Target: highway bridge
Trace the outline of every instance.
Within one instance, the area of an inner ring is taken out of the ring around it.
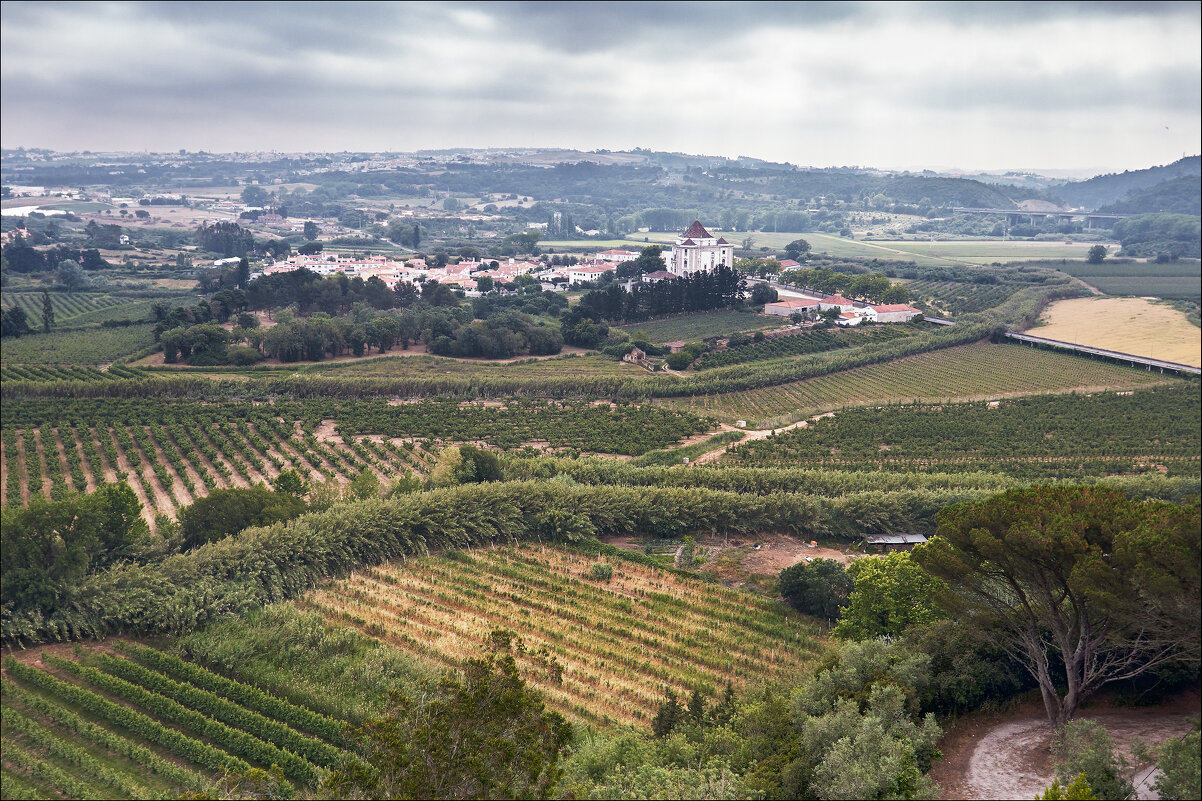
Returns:
[[[1163,373],[1168,372],[1198,376],[1202,373],[1202,369],[1193,366],[1092,347],[1024,334],[1008,330],[1005,335],[1009,339],[1035,346],[1048,347],[1069,350],[1084,354],[1105,358],[1135,366],[1145,367],[1149,371],[1155,369]]]
[[[1134,215],[1101,213],[1080,211],[1031,211],[1019,209],[1007,209],[968,207],[953,207],[953,213],[989,215],[1002,215],[1006,216],[1008,224],[1017,224],[1020,219],[1027,218],[1032,226],[1038,218],[1054,218],[1064,221],[1079,219],[1086,223],[1086,227],[1091,227],[1092,221],[1115,221],[1127,218]]]

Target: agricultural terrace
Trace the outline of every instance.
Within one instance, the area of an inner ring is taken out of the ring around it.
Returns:
[[[766,232],[722,232],[723,236],[736,244],[748,236],[754,240],[754,246],[780,250],[799,237],[810,243],[814,254],[825,253],[834,257],[870,258],[913,261],[920,266],[931,266],[955,264],[989,264],[995,262],[1074,259],[1084,261],[1090,248],[1094,243],[984,239],[947,239],[936,241],[925,239],[898,240],[877,238],[867,239],[853,239],[831,234],[814,232],[800,233]],[[674,232],[652,232],[642,235],[649,241],[641,243],[629,241],[611,246],[637,249],[650,244],[671,244],[678,235]]]
[[[145,378],[149,375],[145,370],[114,364],[104,371],[93,367],[41,365],[0,366],[0,381],[82,381],[87,382]]]
[[[481,653],[494,629],[508,629],[517,634],[513,652],[526,679],[544,693],[551,707],[576,720],[590,723],[648,725],[668,687],[683,696],[698,688],[714,697],[729,680],[738,688],[789,679],[816,657],[819,647],[813,625],[781,604],[630,561],[609,559],[612,575],[608,581],[591,578],[596,556],[556,547],[523,545],[412,559],[363,572],[310,594],[302,605],[322,612],[333,623],[347,624],[400,650],[449,668]]]
[[[324,365],[316,365],[302,369],[313,375],[381,377],[460,376],[472,375],[491,378],[512,379],[626,377],[646,375],[642,368],[598,354],[578,355],[574,354],[549,358],[531,358],[500,363],[476,360],[454,359],[424,355],[404,356],[390,356]]]
[[[912,293],[913,301],[927,304],[937,311],[952,317],[984,311],[998,306],[1022,289],[1028,288],[1032,284],[1007,283],[985,284],[957,281],[912,280],[906,282],[906,286]]]
[[[1132,392],[1054,395],[971,403],[849,409],[775,436],[732,447],[723,457],[724,465],[903,472],[995,472],[1030,480],[1149,474],[1198,477],[1202,445],[1202,404],[1195,385],[1183,383]]]
[[[1070,355],[1003,344],[976,343],[924,353],[761,389],[655,401],[730,420],[745,419],[764,427],[799,419],[820,412],[852,406],[905,401],[918,402],[985,399],[1019,395],[1080,390],[1124,389],[1177,381],[1167,376]]]
[[[112,328],[97,328],[84,331],[52,331],[48,333],[36,333],[5,341],[0,356],[0,363],[7,365],[32,364],[58,364],[99,365],[147,351],[155,345],[152,327],[150,323]],[[41,316],[33,318],[36,325]]]
[[[73,660],[43,653],[37,661],[6,660],[3,669],[3,777],[5,798],[75,798],[86,799],[173,798],[190,792],[211,796],[223,774],[279,765],[291,785],[310,789],[346,757],[342,722],[164,653],[137,645],[117,643],[119,654],[93,650]]]
[[[516,401],[507,404],[430,401],[393,405],[384,400],[201,404],[168,400],[103,398],[72,400],[7,400],[0,415],[0,441],[3,503],[24,505],[36,493],[57,499],[69,491],[91,491],[99,484],[126,478],[139,498],[149,523],[158,512],[174,518],[176,510],[219,488],[247,487],[272,480],[284,470],[295,469],[315,480],[344,482],[369,469],[385,483],[409,471],[424,475],[433,469],[441,445],[481,441],[501,448],[534,447],[638,455],[713,427],[709,420],[687,413],[649,406],[585,406]]]
[[[922,332],[920,328],[913,326],[870,326],[865,328],[843,329],[816,329],[809,332],[767,339],[763,342],[736,346],[703,354],[696,366],[696,370],[702,370],[750,362],[793,357],[854,347],[863,344],[887,342],[912,336]]]
[[[1195,366],[1202,366],[1202,331],[1190,322],[1185,314],[1169,305],[1140,298],[1102,298],[1092,297],[1057,301],[1046,308],[1039,325],[1028,333],[1036,336]]]
[[[619,329],[633,335],[636,331],[645,333],[649,341],[655,344],[676,341],[699,340],[710,337],[725,337],[736,333],[751,332],[783,327],[788,324],[783,318],[766,316],[736,311],[715,311],[688,315],[670,319],[626,324]]]
[[[1054,263],[1045,265],[1080,279],[1107,294],[1114,295],[1153,296],[1162,298],[1191,300],[1197,303],[1202,297],[1202,270],[1197,262],[1175,262],[1165,263],[1126,261],[1106,261],[1100,264],[1081,262]]]
[[[100,311],[133,303],[142,304],[143,300],[131,301],[131,299],[102,293],[67,293],[56,292],[48,294],[57,324],[76,325],[76,318]],[[31,325],[35,325],[41,318],[43,307],[42,292],[5,292],[0,295],[0,304],[5,308],[21,308],[25,310]]]

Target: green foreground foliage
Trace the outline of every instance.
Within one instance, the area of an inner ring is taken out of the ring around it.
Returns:
[[[913,551],[913,560],[948,586],[937,598],[952,617],[986,632],[1037,681],[1050,722],[1059,729],[1073,716],[1082,702],[1109,681],[1134,677],[1172,660],[1198,660],[1202,581],[1199,574],[1202,534],[1197,499],[1189,506],[1130,500],[1114,490],[1097,487],[1046,487],[1010,490],[987,501],[950,507],[940,513],[937,537]]]

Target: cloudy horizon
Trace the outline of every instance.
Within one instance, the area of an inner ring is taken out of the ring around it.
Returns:
[[[0,47],[0,144],[71,151],[403,151],[459,147],[562,147],[583,150],[645,148],[732,157],[742,155],[803,165],[913,169],[1122,171],[1163,164],[1198,153],[1202,122],[1202,7],[1197,3],[747,3],[581,3],[116,3],[94,4],[4,2]]]

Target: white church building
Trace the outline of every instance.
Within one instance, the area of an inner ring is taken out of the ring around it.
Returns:
[[[687,277],[700,272],[710,272],[720,266],[734,267],[734,246],[722,238],[716,238],[701,225],[700,221],[694,221],[689,229],[676,239],[674,248],[664,255],[667,270],[677,276]]]

